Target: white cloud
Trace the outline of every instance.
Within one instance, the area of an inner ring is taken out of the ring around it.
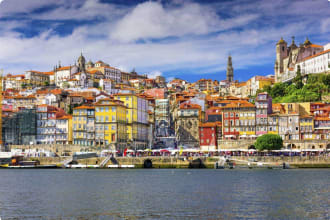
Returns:
[[[140,39],[173,37],[179,37],[187,35],[199,35],[208,34],[215,31],[223,30],[243,25],[256,19],[259,16],[250,14],[236,17],[232,19],[227,19],[221,20],[217,14],[216,10],[213,8],[194,3],[189,3],[179,4],[179,7],[175,7],[171,6],[165,7],[159,2],[153,2],[149,1],[141,4],[136,7],[122,19],[117,24],[114,30],[110,31],[111,38],[121,41],[132,41]]]
[[[164,8],[162,4],[158,2],[149,2],[151,1],[140,4],[129,13],[117,24],[115,30],[111,31],[111,35],[114,39],[126,41],[149,38],[160,38],[172,36],[182,36],[188,34],[205,34],[216,28],[218,18],[214,11],[210,10],[202,10],[201,5],[189,3],[183,5],[178,8]]]
[[[330,31],[330,18],[328,18],[321,21],[321,31],[322,33],[326,33]]]
[[[155,71],[153,71],[147,74],[148,76],[148,78],[154,79],[158,76],[161,76],[162,74],[162,72],[157,70]]]
[[[30,38],[23,38],[11,29],[25,25],[17,21],[0,21],[0,43],[1,47],[0,60],[0,68],[4,68],[6,72],[21,73],[26,70],[33,69],[44,71],[51,70],[60,59],[63,65],[74,64],[82,49],[87,60],[102,60],[125,71],[131,71],[134,67],[139,72],[150,72],[149,76],[155,77],[159,75],[168,76],[166,72],[173,72],[173,70],[188,70],[197,74],[213,73],[225,70],[228,53],[232,54],[235,69],[268,63],[272,64],[275,54],[275,43],[282,36],[287,39],[292,35],[306,36],[312,33],[318,33],[319,27],[326,32],[329,27],[329,18],[324,18],[321,27],[316,25],[311,26],[309,21],[287,19],[282,25],[265,25],[255,24],[259,22],[265,22],[269,20],[256,20],[262,15],[261,11],[253,11],[254,7],[242,9],[241,13],[233,12],[232,5],[220,7],[220,11],[213,5],[192,3],[184,1],[173,2],[164,6],[159,2],[146,2],[133,7],[129,6],[125,7],[112,4],[104,4],[96,0],[80,1],[71,1],[71,5],[63,6],[69,2],[62,0],[51,0],[47,1],[37,0],[11,0],[4,1],[0,8],[0,16],[18,13],[27,13],[42,6],[46,6],[45,2],[58,4],[58,8],[43,14],[36,14],[30,17],[41,19],[91,19],[102,16],[102,23],[75,28],[72,34],[63,37],[57,35],[50,29],[37,36]],[[172,40],[164,41],[151,41],[150,38],[162,39],[170,36],[178,37]],[[232,17],[223,19],[222,12],[233,13]],[[265,7],[271,16],[271,8],[260,3],[257,8]],[[146,43],[136,43],[136,39],[144,39]],[[6,3],[11,1],[16,3],[19,7]],[[289,4],[282,1],[278,5]]]

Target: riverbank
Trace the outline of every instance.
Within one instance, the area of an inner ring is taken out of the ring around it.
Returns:
[[[134,165],[134,168],[153,168],[164,169],[173,168],[177,169],[184,168],[206,168],[213,169],[216,163],[219,159],[219,157],[192,157],[188,158],[184,157],[117,157],[108,161],[104,166],[105,168],[111,165]],[[261,157],[256,156],[250,157],[238,156],[234,156],[229,160],[238,167],[248,165],[252,167],[278,167],[285,163],[290,165],[290,168],[330,168],[330,157],[312,157],[314,156],[306,157]],[[55,164],[60,166],[68,157],[41,157],[39,158],[26,158],[30,160],[38,160],[41,165],[46,165]],[[80,159],[75,161],[76,163],[84,165],[100,165],[105,159],[105,157],[92,157],[94,158]]]

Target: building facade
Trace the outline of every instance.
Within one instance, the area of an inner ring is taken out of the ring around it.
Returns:
[[[186,103],[182,103],[179,108],[177,112],[177,116],[175,122],[175,129],[178,146],[187,146],[197,148],[199,144],[199,128],[201,116],[201,106],[194,104]]]
[[[268,132],[268,115],[272,113],[272,98],[266,93],[259,93],[256,99],[255,106],[256,104],[256,134],[257,136],[261,135],[269,133]]]
[[[77,145],[90,146],[94,146],[95,144],[95,107],[93,106],[81,106],[73,109],[73,143]]]
[[[126,148],[127,137],[126,128],[126,107],[122,101],[106,98],[98,101],[95,105],[95,137],[96,145],[103,147],[111,148],[114,150],[116,149],[122,151]]]

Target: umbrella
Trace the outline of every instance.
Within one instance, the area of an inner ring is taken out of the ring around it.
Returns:
[[[165,153],[170,153],[170,151],[166,149],[161,149],[160,152]]]

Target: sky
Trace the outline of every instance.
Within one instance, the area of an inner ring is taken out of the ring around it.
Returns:
[[[170,1],[114,0],[0,0],[0,69],[4,69],[4,73],[21,74],[28,70],[51,71],[60,61],[62,66],[73,65],[82,51],[86,59],[94,62],[101,60],[124,71],[130,71],[134,69],[141,74],[147,74],[151,78],[161,74],[169,80],[175,77],[193,82],[201,78],[221,80],[225,79],[228,54],[232,56],[235,80],[244,81],[255,75],[263,75],[274,74],[275,48],[277,41],[282,37],[290,44],[293,35],[297,44],[302,43],[307,36],[312,43],[323,45],[330,42],[330,2],[326,0],[262,0],[222,0],[176,0]]]

